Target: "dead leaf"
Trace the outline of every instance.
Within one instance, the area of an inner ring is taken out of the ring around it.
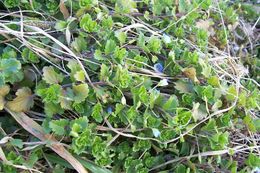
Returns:
[[[60,2],[59,6],[60,10],[64,17],[64,19],[67,19],[70,15],[68,10],[64,2],[64,0],[60,0]]]
[[[200,103],[193,103],[192,115],[194,119],[195,123],[196,122],[199,120],[201,120],[207,116],[207,113],[206,112],[202,110]]]
[[[183,71],[184,75],[193,81],[193,82],[198,83],[199,83],[199,81],[196,76],[196,69],[193,67],[189,67],[191,68],[185,68]]]
[[[23,87],[16,92],[16,96],[17,96],[14,100],[7,102],[7,107],[13,111],[16,112],[23,112],[27,111],[32,107],[34,103],[32,95],[30,88],[26,87]]]
[[[87,173],[87,171],[77,159],[70,153],[64,148],[64,146],[51,135],[47,134],[45,134],[43,129],[39,124],[29,117],[24,113],[17,113],[12,111],[6,107],[5,108],[5,109],[23,128],[33,135],[39,139],[44,142],[49,141],[47,142],[51,145],[47,145],[55,152],[60,156],[67,161],[74,167],[77,172],[82,173]]]
[[[204,30],[208,31],[209,28],[211,24],[209,23],[212,23],[208,20],[198,20],[200,21],[196,22],[196,27],[200,29],[204,29]]]
[[[66,38],[67,44],[70,45],[71,39],[71,33],[69,27],[67,27],[66,30],[65,34]]]
[[[202,29],[208,32],[209,35],[213,36],[215,33],[214,28],[212,26],[213,23],[212,20],[208,19],[209,20],[198,20],[200,21],[196,22],[196,26],[197,28]]]
[[[5,100],[4,97],[9,93],[10,89],[11,88],[7,85],[4,85],[4,86],[0,88],[0,110],[3,110],[5,104]]]

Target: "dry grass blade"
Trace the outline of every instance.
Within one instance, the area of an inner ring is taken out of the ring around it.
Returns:
[[[50,148],[60,156],[64,159],[68,161],[79,173],[87,173],[86,169],[82,166],[82,164],[67,151],[53,136],[44,133],[44,132],[41,126],[36,122],[29,117],[24,113],[17,113],[13,112],[7,108],[4,109],[21,125],[21,126],[30,133],[42,141],[48,141],[50,144]]]
[[[66,6],[65,5],[64,0],[60,0],[60,2],[59,6],[60,10],[64,17],[64,19],[67,19],[70,15],[68,10]]]

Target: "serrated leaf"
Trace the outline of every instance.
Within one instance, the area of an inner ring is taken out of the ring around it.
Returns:
[[[27,111],[31,108],[32,108],[34,103],[32,93],[29,87],[23,87],[16,92],[16,96],[17,96],[14,100],[7,102],[7,107],[11,110],[15,112],[23,112]]]
[[[67,66],[70,70],[72,74],[75,74],[76,72],[81,70],[81,66],[79,64],[76,60],[69,60],[68,64],[67,65]]]
[[[54,134],[61,135],[61,136],[65,134],[65,128],[69,123],[70,122],[66,119],[62,119],[58,120],[53,120],[49,122],[49,126],[52,130],[54,133]]]
[[[126,57],[128,53],[125,48],[120,49],[118,46],[117,46],[114,52],[114,57],[117,62],[121,64],[123,64],[123,61],[125,57]]]
[[[14,58],[10,58],[6,59],[1,59],[0,64],[0,71],[4,71],[2,72],[6,75],[11,75],[21,69],[21,63],[17,60]]]
[[[63,80],[63,75],[56,72],[55,71],[53,67],[51,66],[47,67],[47,66],[43,68],[43,79],[46,83],[51,84],[58,84],[62,82]]]
[[[85,82],[85,74],[83,70],[81,70],[79,71],[74,74],[74,79],[75,77],[76,81]]]
[[[116,36],[120,43],[120,45],[124,44],[126,40],[127,36],[128,35],[124,32],[118,31],[116,33],[115,31],[115,36]]]
[[[26,62],[37,63],[39,62],[39,59],[37,55],[32,51],[28,48],[24,48],[22,52],[22,56],[24,61]]]
[[[95,122],[101,123],[103,120],[102,114],[103,112],[102,106],[99,102],[93,107],[91,116],[97,121]]]
[[[50,146],[49,147],[54,151],[61,157],[63,158],[70,163],[77,172],[86,173],[88,172],[85,169],[79,162],[71,153],[67,151],[63,145],[52,136],[48,134],[44,133],[44,129],[37,123],[26,115],[27,114],[21,113],[16,113],[11,111],[6,108],[5,108],[16,121],[26,130],[33,135],[39,139],[44,142],[49,141]]]
[[[86,84],[78,84],[80,85],[75,85],[73,86],[74,98],[75,103],[80,103],[84,101],[85,101],[86,97],[87,98],[89,91],[88,85]]]
[[[144,85],[143,85],[139,88],[138,95],[139,97],[141,102],[145,104],[148,104],[149,102],[149,96],[146,89]]]
[[[100,74],[100,80],[105,81],[107,81],[110,76],[110,74],[109,67],[107,65],[103,64],[101,65]]]
[[[249,156],[245,162],[247,165],[253,168],[256,167],[260,167],[260,160],[259,156],[255,155],[257,154],[250,153]]]
[[[116,44],[114,40],[107,40],[105,47],[105,54],[107,55],[111,53],[115,50],[116,46]]]
[[[90,14],[85,14],[80,21],[80,27],[84,29],[85,31],[89,32],[93,32],[97,30],[97,26],[98,26],[96,21],[92,20],[92,18]]]
[[[49,87],[50,88],[45,88],[37,90],[37,94],[41,97],[43,98],[43,102],[48,103],[55,103],[55,104],[59,103],[59,97],[61,96],[61,92],[62,90],[61,86],[57,84],[54,84]]]
[[[152,36],[149,40],[147,46],[150,51],[154,53],[160,53],[160,51],[162,48],[161,40],[159,38]]]

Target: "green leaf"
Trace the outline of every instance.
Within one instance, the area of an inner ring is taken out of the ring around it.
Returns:
[[[32,108],[34,103],[32,93],[30,89],[31,88],[26,87],[20,88],[22,89],[17,90],[16,95],[17,96],[14,100],[10,101],[7,103],[7,107],[11,110],[15,112],[23,112],[27,111],[31,108]]]
[[[62,82],[64,77],[63,76],[63,75],[56,72],[55,71],[53,67],[51,66],[47,67],[47,66],[43,68],[43,79],[46,83],[51,84],[58,84]]]
[[[123,64],[124,63],[124,59],[127,55],[128,53],[125,48],[120,49],[118,46],[117,46],[114,52],[114,57],[118,63]]]
[[[77,85],[73,85],[73,90],[75,97],[74,95],[74,99],[75,103],[80,103],[84,101],[86,101],[84,100],[88,97],[89,89],[87,84],[81,84]]]
[[[229,87],[227,91],[226,98],[228,101],[234,101],[235,99],[237,94],[236,87],[232,85],[232,86]]]
[[[78,154],[82,153],[87,146],[91,146],[91,141],[93,141],[93,138],[91,129],[87,128],[83,129],[85,130],[76,138],[73,138],[73,144],[72,146],[75,152]]]
[[[181,93],[191,93],[193,91],[193,87],[191,83],[185,81],[179,80],[173,84],[175,84],[175,89],[176,89]]]
[[[205,97],[209,100],[213,98],[213,91],[214,93],[212,86],[208,85],[206,88],[205,86],[202,92],[203,99]]]
[[[219,87],[220,85],[219,78],[217,76],[213,76],[211,77],[206,81],[209,83],[209,84],[215,87]]]
[[[158,38],[154,36],[152,36],[148,41],[148,42],[147,46],[150,51],[154,53],[160,53],[160,52],[162,48],[161,40]]]
[[[260,131],[260,119],[255,119],[253,122],[255,127],[258,132]]]
[[[213,150],[217,150],[224,149],[229,142],[229,133],[227,132],[224,133],[220,132],[214,135],[210,138],[209,139],[211,147]]]
[[[126,0],[128,1],[122,0],[116,0],[115,9],[116,12],[119,13],[127,13],[134,12],[136,9],[135,10],[136,6],[136,2],[133,0]]]
[[[150,106],[152,110],[153,109],[157,99],[159,98],[160,94],[161,93],[157,90],[152,90],[150,93],[150,100],[149,98],[150,102]]]
[[[113,20],[111,16],[107,16],[109,17],[103,19],[102,22],[102,27],[106,29],[110,29],[108,30],[112,29],[113,25]]]
[[[87,128],[88,124],[88,120],[87,116],[83,116],[83,117],[78,118],[74,120],[70,123],[71,129],[70,135],[75,136],[73,137],[78,137],[80,132],[84,131]]]
[[[108,39],[110,40],[107,40],[105,47],[105,54],[108,55],[113,52],[114,52],[116,48],[116,44],[114,40]]]
[[[214,119],[210,119],[206,125],[201,128],[201,130],[210,131],[214,131],[216,128],[217,127],[216,122]]]
[[[209,63],[207,63],[201,58],[199,58],[199,63],[202,69],[202,70],[201,74],[205,76],[207,78],[209,78],[211,73],[211,67],[207,64]]]
[[[48,88],[38,89],[37,92],[38,95],[43,98],[43,102],[50,103],[57,103],[61,102],[59,100],[60,95],[61,97],[61,93],[62,89],[60,85],[56,84],[52,85]]]
[[[186,167],[182,164],[180,164],[180,166],[179,164],[175,170],[176,173],[186,173]]]
[[[81,71],[77,71],[74,75],[74,77],[76,81],[85,82],[85,74],[83,70],[79,70]]]
[[[57,21],[55,25],[55,29],[59,31],[62,31],[66,29],[67,28],[67,24],[69,24],[65,21]]]
[[[84,167],[88,169],[92,172],[105,173],[113,173],[108,170],[109,169],[102,168],[96,165],[92,162],[87,160],[85,160],[78,156],[75,156]],[[45,154],[45,155],[50,162],[58,164],[70,169],[73,169],[73,167],[65,160],[60,157],[58,157],[55,155],[49,154]]]
[[[21,68],[21,63],[17,60],[14,58],[10,58],[6,59],[1,59],[0,62],[0,71],[2,71],[5,76],[8,76],[14,74],[12,73],[17,73]]]
[[[61,93],[61,96],[59,98],[61,108],[65,109],[66,110],[70,110],[73,108],[71,107],[74,96],[74,94],[71,88],[67,88],[66,90],[63,89]]]
[[[96,21],[92,20],[92,18],[89,14],[85,14],[80,21],[80,27],[86,31],[89,32],[93,32],[97,30],[97,26],[98,26]]]
[[[144,85],[143,85],[139,88],[138,95],[139,97],[141,102],[147,105],[149,102],[149,96],[146,89]]]
[[[5,0],[4,3],[4,5],[8,8],[18,7],[20,4],[20,0]]]
[[[103,64],[101,65],[100,76],[100,80],[103,81],[108,81],[109,78],[111,73],[110,74],[109,67],[107,65]]]
[[[253,168],[258,167],[260,167],[260,160],[259,156],[256,155],[252,153],[250,153],[249,156],[246,161],[245,161],[247,165]]]
[[[75,51],[80,53],[81,52],[86,50],[87,48],[87,41],[82,37],[80,36],[76,38],[75,39],[71,44],[71,46]]]
[[[24,61],[28,63],[38,63],[39,62],[39,58],[38,57],[34,52],[27,48],[24,48],[22,52],[22,56]]]
[[[90,8],[90,7],[95,5],[98,4],[98,0],[79,0],[79,6],[82,8]]]
[[[65,128],[68,124],[69,126],[69,121],[66,119],[62,119],[58,120],[53,120],[49,122],[49,126],[54,133],[54,134],[62,136],[63,135],[65,135]]]
[[[162,108],[166,111],[172,111],[176,109],[178,105],[178,98],[174,95],[170,96],[170,97],[163,106]]]
[[[138,141],[134,143],[133,150],[134,152],[138,151],[142,151],[149,150],[151,148],[151,144],[150,141],[146,140],[136,140]]]
[[[128,88],[130,85],[132,81],[132,77],[129,73],[127,69],[122,67],[123,66],[118,65],[118,66],[115,77],[114,76],[114,81],[122,88]]]
[[[23,141],[20,139],[11,139],[10,141],[11,145],[15,146],[21,149],[22,147],[23,149]]]
[[[56,103],[48,102],[49,103],[44,103],[44,111],[47,116],[48,117],[52,117],[54,115],[58,114],[62,114],[64,113],[64,109],[61,108],[60,104]]]
[[[96,122],[101,123],[103,120],[103,115],[102,117],[103,111],[102,106],[99,102],[93,107],[91,116],[95,119]]]
[[[250,115],[246,115],[243,120],[243,121],[248,128],[251,132],[256,132],[256,128],[254,124],[254,122]]]
[[[127,36],[127,34],[125,32],[117,31],[116,30],[115,35],[119,41],[121,46],[122,45],[125,43]]]

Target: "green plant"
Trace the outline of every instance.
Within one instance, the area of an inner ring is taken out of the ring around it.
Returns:
[[[259,65],[256,35],[257,19],[249,4],[238,2],[202,0],[187,1],[155,0],[128,1],[118,0],[107,1],[73,0],[60,1],[56,0],[34,0],[28,1],[4,0],[1,7],[0,40],[0,157],[0,172],[70,172],[75,170],[84,173],[88,170],[92,172],[125,172],[129,173],[168,172],[248,172],[259,169],[259,134],[260,128],[259,113]],[[245,30],[246,25],[250,30]]]

